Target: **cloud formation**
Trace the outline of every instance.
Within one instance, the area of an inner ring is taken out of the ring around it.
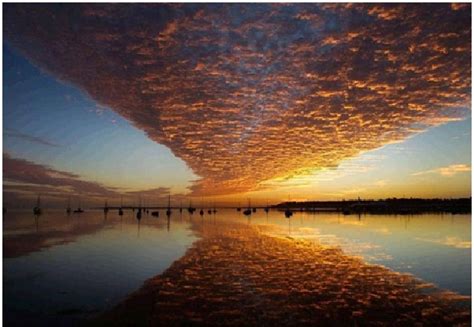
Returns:
[[[57,147],[60,145],[51,142],[40,137],[35,136],[18,131],[13,129],[6,128],[4,129],[4,133],[3,135],[7,137],[20,139],[23,140],[33,143],[41,145],[49,146],[53,147]]]
[[[182,204],[186,205],[187,198],[182,194],[171,194],[171,189],[164,187],[160,187],[151,189],[132,191],[105,186],[100,183],[83,180],[79,175],[72,173],[59,170],[23,159],[11,157],[8,153],[3,153],[3,189],[5,202],[18,205],[29,203],[39,195],[41,195],[42,199],[47,198],[49,206],[56,205],[65,206],[65,198],[78,197],[92,201],[97,205],[102,205],[104,200],[109,199],[115,200],[108,205],[118,205],[121,197],[124,205],[139,205],[141,200],[141,205],[166,205],[168,200],[168,195],[172,195],[172,205],[175,206]]]
[[[462,173],[471,172],[471,167],[470,165],[462,164],[454,164],[447,166],[420,172],[413,173],[412,176],[417,176],[429,174],[438,174],[445,177],[451,177],[459,173]]]
[[[399,141],[426,128],[464,117],[470,107],[471,20],[470,5],[429,4],[76,4],[4,4],[4,32],[7,40],[34,62],[53,74],[82,88],[101,104],[110,107],[145,132],[151,139],[168,147],[202,178],[193,186],[194,194],[227,194],[254,190],[267,180],[297,175],[310,170],[335,167],[342,161],[385,144]]]
[[[14,202],[20,198],[29,198],[37,196],[39,194],[52,198],[63,200],[66,196],[82,196],[90,198],[116,197],[120,194],[115,190],[104,186],[99,183],[81,180],[79,176],[75,174],[58,170],[23,159],[14,158],[5,152],[3,155],[3,191],[7,202]]]

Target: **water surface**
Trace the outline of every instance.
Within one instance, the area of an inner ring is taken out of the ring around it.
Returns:
[[[297,212],[291,219],[286,219],[282,212],[271,211],[268,215],[261,210],[247,218],[234,210],[222,209],[215,216],[206,214],[203,218],[196,214],[191,218],[185,211],[181,216],[176,210],[168,223],[162,211],[159,218],[144,215],[139,225],[132,211],[126,211],[122,219],[113,210],[105,217],[100,211],[89,211],[80,215],[67,215],[62,211],[48,211],[36,220],[30,212],[9,212],[4,218],[4,311],[6,322],[31,323],[35,325],[68,325],[82,317],[89,316],[109,308],[140,287],[144,281],[164,271],[172,262],[181,257],[196,239],[190,228],[192,223],[224,224],[228,221],[259,225],[264,224],[278,226],[277,234],[341,247],[347,253],[363,257],[368,262],[383,265],[397,271],[410,273],[441,288],[469,295],[471,291],[471,215],[431,215],[397,216],[380,215],[346,216],[335,213],[314,214]]]
[[[324,244],[340,246],[346,253],[363,257],[368,263],[381,264],[396,271],[411,273],[444,289],[452,290],[464,295],[471,295],[471,215],[432,214],[414,215],[345,215],[334,213],[313,213],[296,212],[290,220],[284,218],[283,213],[271,212],[268,216],[262,212],[252,216],[248,223],[277,225],[281,227],[281,234],[297,238],[301,238]]]
[[[145,215],[139,224],[130,210],[121,219],[116,212],[109,212],[106,218],[100,211],[90,211],[79,215],[48,211],[36,220],[30,212],[9,212],[4,219],[4,310],[6,321],[37,322],[46,325],[53,323],[68,325],[72,320],[104,310],[116,304],[142,285],[145,280],[164,271],[172,262],[181,257],[196,238],[189,229],[189,224],[177,214],[168,226],[166,218],[154,218]]]

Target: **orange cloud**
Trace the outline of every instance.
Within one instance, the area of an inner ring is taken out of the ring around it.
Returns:
[[[202,178],[193,186],[194,195],[230,194],[258,189],[265,181],[293,176],[309,170],[335,167],[344,160],[386,144],[399,141],[426,128],[465,117],[470,107],[471,53],[470,5],[454,6],[447,4],[258,4],[136,4],[82,4],[57,6],[45,4],[4,4],[4,30],[6,39],[34,62],[58,77],[79,86],[100,103],[110,107],[146,133],[151,139],[168,147]]]

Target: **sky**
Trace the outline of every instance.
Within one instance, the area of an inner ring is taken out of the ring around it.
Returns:
[[[27,205],[39,194],[52,205],[71,197],[92,203],[107,199],[117,202],[122,197],[129,201],[163,202],[170,193],[175,201],[216,202],[277,202],[287,200],[314,200],[399,197],[467,197],[471,195],[471,71],[470,5],[434,4],[389,5],[301,4],[296,5],[216,4],[147,5],[101,4],[51,5],[44,4],[4,4],[3,82],[3,196],[7,205]]]

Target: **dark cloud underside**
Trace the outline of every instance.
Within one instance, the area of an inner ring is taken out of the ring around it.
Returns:
[[[470,107],[471,21],[469,4],[374,4],[299,4],[293,5],[277,4],[183,4],[179,5],[149,4],[82,4],[78,5],[4,4],[4,30],[6,38],[34,62],[59,77],[83,88],[97,101],[110,107],[147,133],[150,138],[167,146],[203,178],[193,186],[196,193],[231,193],[256,189],[264,180],[296,174],[309,169],[337,166],[342,160],[391,142],[401,140],[422,129],[465,116]]]
[[[109,198],[117,200],[121,197],[130,203],[136,204],[140,198],[162,204],[170,193],[170,189],[164,187],[133,191],[122,190],[115,188],[107,187],[97,182],[85,181],[80,176],[73,173],[57,170],[53,168],[32,162],[28,160],[13,157],[4,152],[3,157],[4,198],[6,194],[7,202],[14,203],[18,200],[36,198],[37,195],[58,200],[58,198],[63,206],[65,198],[81,196],[88,199],[103,200]],[[173,200],[183,200],[183,194],[173,194]]]
[[[40,194],[58,198],[63,198],[69,195],[82,195],[90,197],[97,197],[118,196],[119,193],[98,183],[81,180],[79,175],[68,172],[61,171],[23,159],[15,158],[4,152],[3,157],[3,164],[4,192],[28,196]]]
[[[8,138],[15,138],[32,143],[40,145],[54,147],[60,146],[56,144],[44,139],[43,138],[24,133],[21,132],[13,129],[5,128],[4,130],[4,134],[2,134]]]

